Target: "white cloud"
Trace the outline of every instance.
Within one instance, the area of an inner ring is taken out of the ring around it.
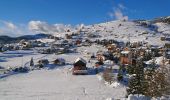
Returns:
[[[71,25],[57,24],[48,24],[47,22],[39,21],[31,21],[26,24],[15,24],[11,22],[5,21],[0,20],[0,35],[6,35],[14,37],[25,35],[30,35],[40,33],[48,34],[52,34],[58,36],[62,36],[66,35],[64,34],[69,28],[72,32],[74,29]]]
[[[8,22],[4,21],[4,25],[5,24],[7,28],[12,29],[13,29],[13,30],[17,28],[17,26],[15,26],[12,22]]]
[[[66,29],[71,29],[71,26],[70,25],[56,24],[49,24],[45,22],[39,21],[31,21],[28,23],[28,27],[30,31],[38,33],[53,34],[58,33],[62,33],[66,31]]]
[[[126,9],[126,7],[122,4],[118,4],[118,7],[123,10],[124,9]]]
[[[15,37],[25,35],[29,35],[39,33],[52,34],[63,35],[65,34],[61,34],[67,31],[65,30],[70,29],[72,30],[73,29],[71,25],[57,24],[48,24],[47,22],[39,21],[31,21],[26,24],[15,24],[11,22],[7,21],[0,20],[0,35],[5,35]]]
[[[32,34],[25,25],[20,25],[22,24],[17,25],[11,22],[7,21],[0,20],[0,35],[5,35],[15,37],[25,35]]]
[[[126,8],[123,4],[118,4],[118,7],[113,9],[113,11],[108,13],[111,18],[115,18],[117,20],[128,20],[128,16],[127,16],[123,13]]]

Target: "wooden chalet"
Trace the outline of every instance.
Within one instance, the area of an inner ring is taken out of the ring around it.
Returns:
[[[77,58],[74,63],[73,65],[74,65],[72,73],[74,75],[83,75],[88,74],[87,68],[86,65],[87,62],[82,58]]]
[[[54,60],[54,64],[59,65],[65,65],[65,59],[61,58],[56,58],[58,59]]]
[[[129,57],[130,51],[129,52],[128,48],[125,48],[121,53],[120,60],[121,64],[126,65],[130,63],[130,61]]]

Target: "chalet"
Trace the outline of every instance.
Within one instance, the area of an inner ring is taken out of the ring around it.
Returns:
[[[49,64],[49,61],[46,59],[42,59],[37,62],[40,64],[45,65]]]
[[[96,58],[94,53],[93,52],[90,58],[92,59],[95,59]]]
[[[104,64],[103,62],[96,62],[95,65],[96,69],[97,68]]]
[[[129,50],[125,50],[121,52],[121,55],[120,60],[121,64],[125,65],[129,64],[130,60],[129,62],[129,57],[130,51]]]
[[[102,55],[104,54],[99,53],[96,55],[96,59],[101,62],[103,62],[105,59],[106,58]]]
[[[107,46],[108,52],[114,53],[113,52],[117,51],[116,50],[116,46],[117,48],[116,44],[110,44]]]
[[[165,41],[167,39],[165,38],[167,37],[164,36],[160,37],[161,42],[162,41]]]
[[[2,52],[9,50],[8,46],[3,46],[1,49]]]
[[[165,43],[165,48],[170,48],[170,43]]]
[[[54,42],[51,46],[55,48],[62,48],[68,46],[69,46],[69,44],[67,40],[63,40],[62,42],[61,40],[59,41]]]
[[[87,62],[82,58],[77,58],[74,63],[73,65],[74,65],[72,72],[73,75],[83,74],[82,75],[88,74],[87,68],[86,65]]]
[[[61,58],[56,58],[58,59],[54,60],[54,64],[59,65],[65,65],[65,59]]]
[[[72,36],[68,34],[65,35],[66,39],[72,39]]]
[[[77,39],[75,44],[78,45],[79,45],[83,42],[79,39]]]

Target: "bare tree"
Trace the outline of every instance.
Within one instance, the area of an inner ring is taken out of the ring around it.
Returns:
[[[106,68],[104,72],[103,73],[103,79],[110,84],[111,84],[115,81],[114,74],[112,72],[112,68]]]

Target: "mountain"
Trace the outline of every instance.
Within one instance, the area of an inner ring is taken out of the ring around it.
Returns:
[[[56,32],[54,32],[49,35],[45,34],[29,35],[22,36],[14,38],[6,36],[0,36],[0,42],[3,43],[13,42],[13,41],[25,39],[27,40],[44,38],[49,36],[51,35],[59,37],[65,37],[66,34],[79,33],[83,32],[86,33],[86,37],[88,35],[98,35],[100,38],[97,39],[114,39],[118,41],[121,41],[126,42],[130,40],[132,42],[143,41],[148,43],[152,45],[160,45],[162,44],[162,40],[161,42],[160,37],[165,35],[170,35],[170,17],[159,17],[161,18],[156,18],[152,20],[134,20],[130,21],[122,20],[118,20],[102,23],[91,25],[82,25],[69,29],[67,27],[62,29],[66,31]]]
[[[34,35],[26,35],[18,37],[2,36],[0,36],[0,43],[4,44],[5,43],[13,43],[19,41],[23,39],[28,40],[32,40],[36,39],[45,38],[49,37],[51,35],[45,34],[38,34]]]

